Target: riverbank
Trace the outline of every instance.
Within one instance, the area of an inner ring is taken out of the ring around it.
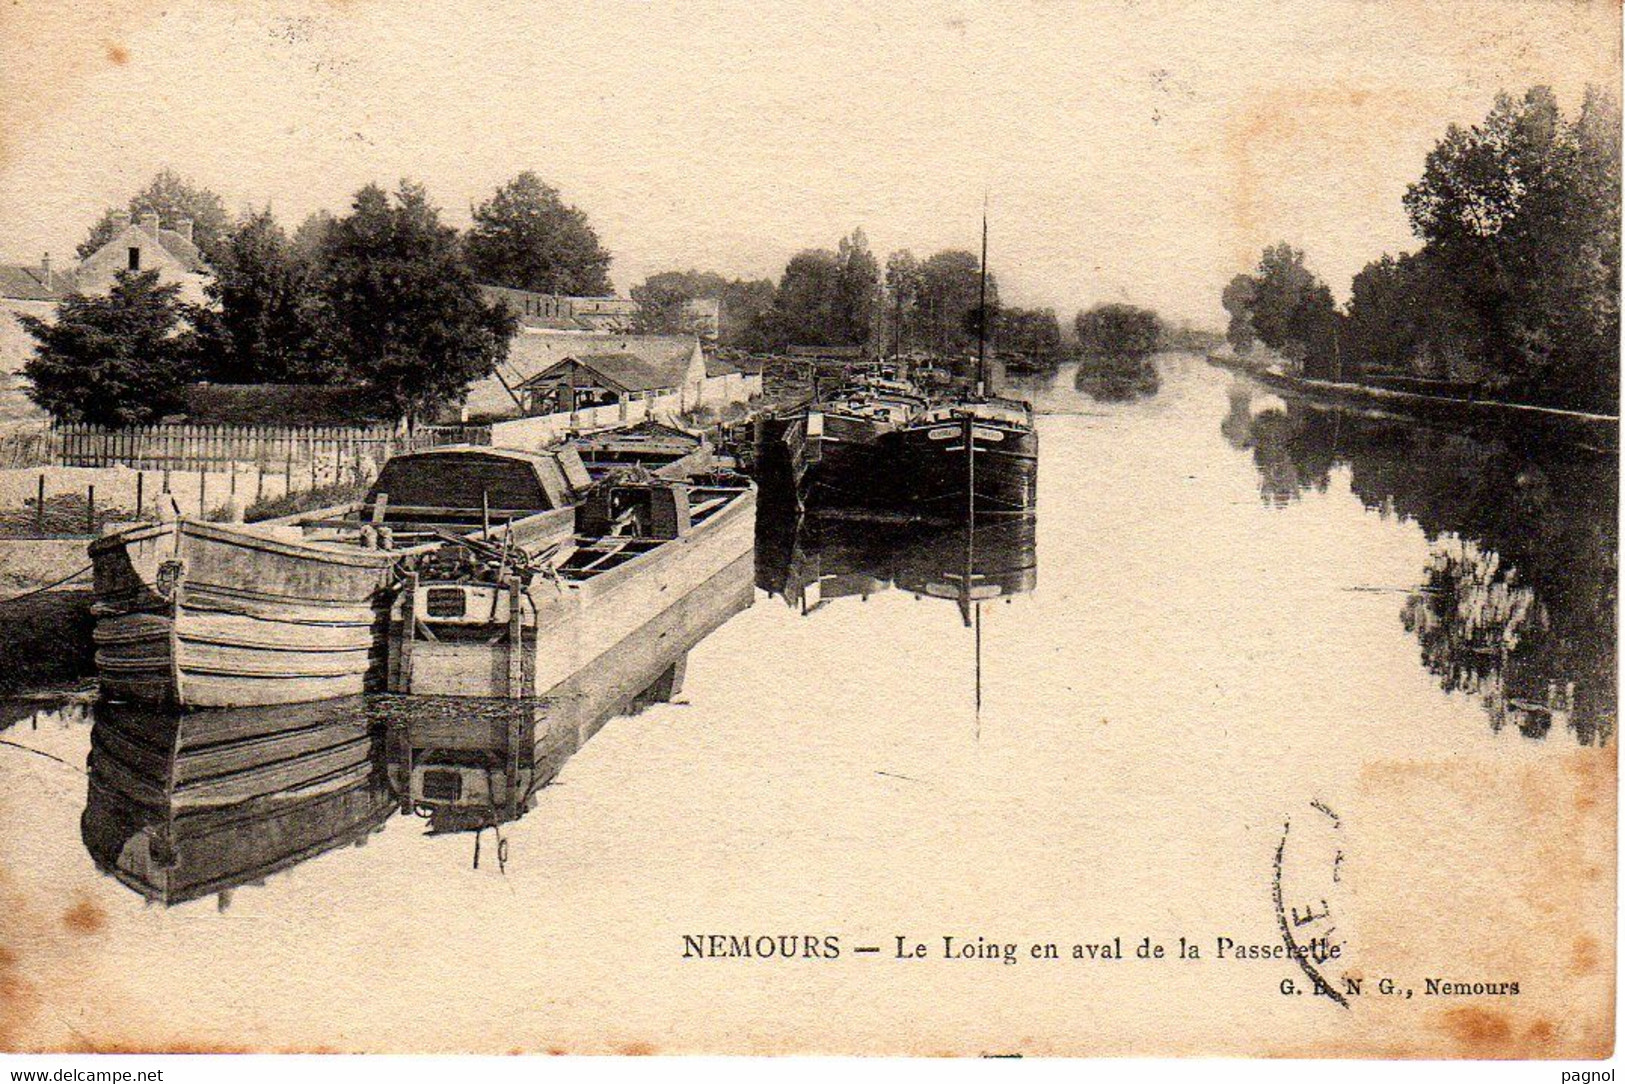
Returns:
[[[1526,429],[1600,453],[1612,453],[1618,450],[1619,417],[1494,400],[1454,397],[1295,376],[1230,354],[1210,353],[1205,356],[1208,363],[1249,377],[1269,388],[1318,403],[1392,415],[1438,425],[1466,428],[1489,426]]]
[[[86,538],[58,538],[54,539],[0,539],[0,695],[14,694],[50,684],[82,680],[94,675],[93,621],[90,611],[92,596]]]

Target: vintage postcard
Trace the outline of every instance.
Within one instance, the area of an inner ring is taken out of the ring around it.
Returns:
[[[1619,492],[1621,10],[1609,0],[929,0],[899,4],[15,0],[0,25],[0,1051],[1189,1056],[1602,1060],[1615,1045]]]

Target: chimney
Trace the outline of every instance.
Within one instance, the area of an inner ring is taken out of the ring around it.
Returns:
[[[41,267],[43,283],[48,290],[52,287],[52,275],[51,260],[49,252],[43,254]]]
[[[174,224],[173,228],[174,232],[178,233],[189,243],[193,241],[193,220],[190,218],[181,218]]]
[[[148,212],[141,215],[139,219],[139,224],[143,231],[156,238],[159,228],[159,215],[156,213]]]
[[[116,210],[111,213],[111,221],[114,228],[115,232],[121,232],[131,225],[131,215],[128,211],[122,210]]]

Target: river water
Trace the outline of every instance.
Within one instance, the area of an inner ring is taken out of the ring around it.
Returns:
[[[922,539],[867,523],[800,525],[764,510],[753,603],[690,651],[680,694],[608,723],[496,845],[490,833],[478,868],[471,834],[425,835],[423,821],[396,814],[371,835],[225,894],[164,908],[98,871],[84,840],[91,713],[75,706],[10,711],[0,754],[0,987],[9,993],[10,1041],[59,1046],[396,1049],[1229,1052],[1380,1049],[1397,1013],[1415,1011],[1415,1053],[1498,1053],[1495,1045],[1584,1040],[1601,1024],[1566,1006],[1612,990],[1617,473],[1610,459],[1456,435],[1289,402],[1189,355],[1159,356],[1158,382],[1106,391],[1072,371],[1003,381],[1038,408],[1043,452],[1038,521]],[[1326,975],[1520,977],[1527,994],[1487,1032],[1449,1005],[1410,1009],[1277,995],[1292,965],[1214,959],[1216,938],[1263,944],[1282,938],[1272,896],[1285,876],[1336,915],[1345,955]],[[839,960],[685,959],[686,939],[715,933],[838,936]],[[943,939],[1058,943],[1062,960],[943,960]],[[1132,960],[1139,939],[1201,944],[1202,958],[1175,963]],[[1131,960],[1075,962],[1070,947],[1116,937]],[[931,959],[897,960],[897,937],[930,945]]]

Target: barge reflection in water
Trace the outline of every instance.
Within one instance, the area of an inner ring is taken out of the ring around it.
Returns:
[[[97,867],[148,898],[166,904],[185,902],[257,880],[325,852],[363,839],[389,817],[394,808],[382,770],[381,735],[369,724],[359,696],[346,699],[277,709],[228,709],[174,714],[114,701],[98,704],[91,738],[88,796],[81,822],[82,839]]]
[[[398,810],[427,817],[430,833],[486,828],[516,819],[536,804],[536,795],[607,721],[679,694],[690,650],[754,600],[750,556],[735,561],[674,607],[565,681],[548,697],[523,701],[369,695],[288,706],[172,712],[112,700],[96,703],[90,737],[88,794],[80,821],[82,842],[98,869],[151,900],[170,905],[232,891],[340,847],[362,843]]]

